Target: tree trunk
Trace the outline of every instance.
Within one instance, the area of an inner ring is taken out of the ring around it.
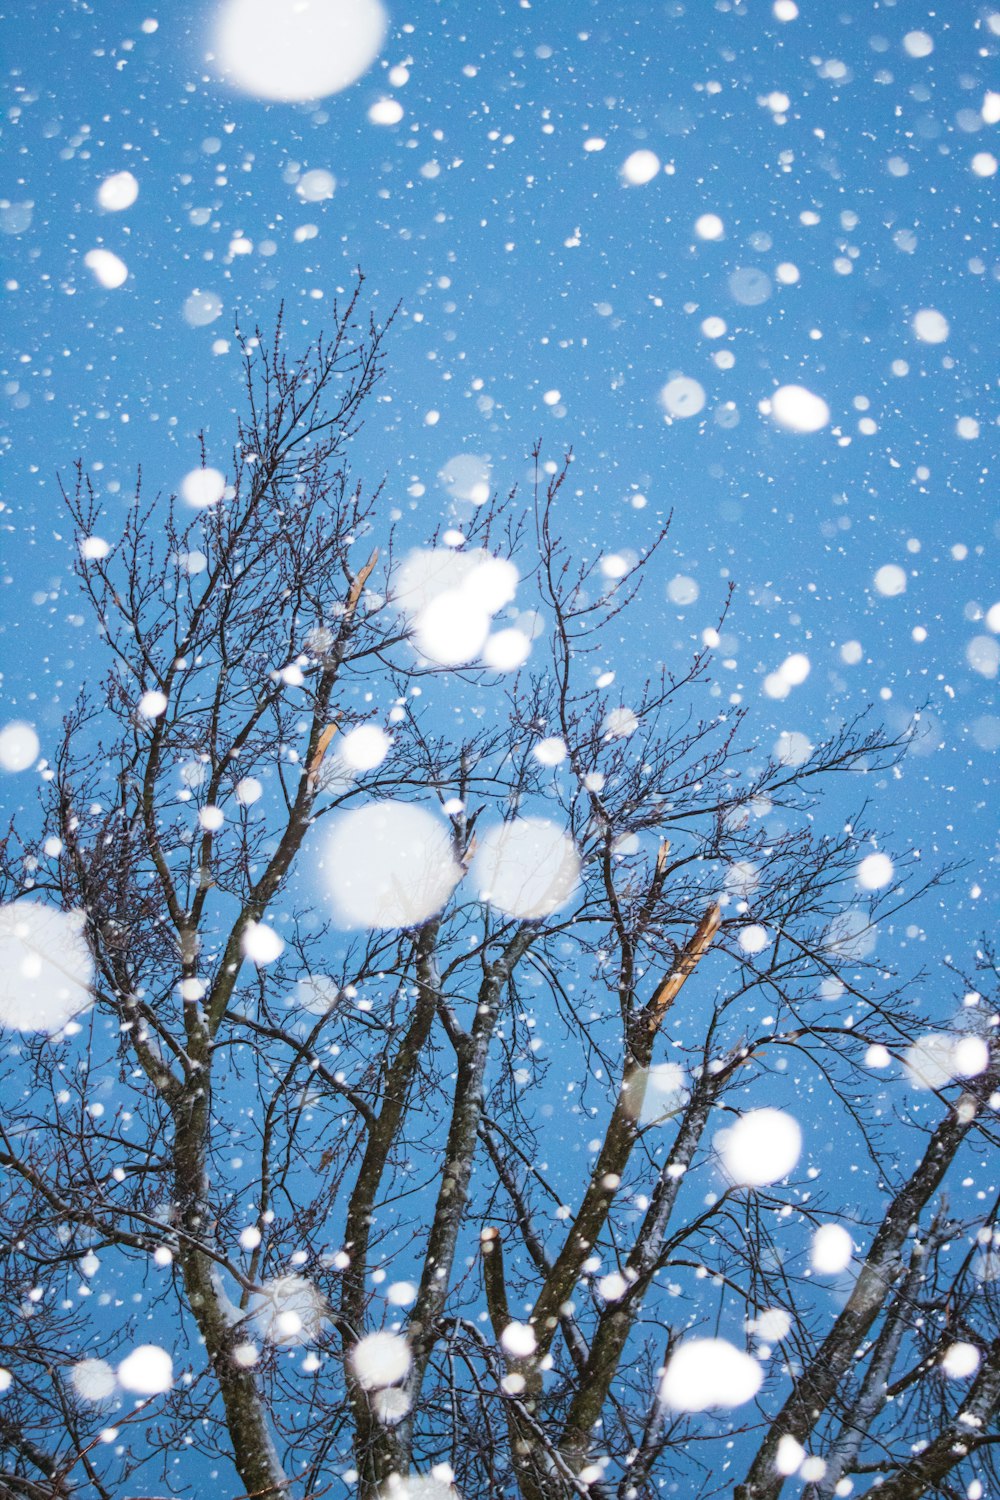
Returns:
[[[232,1310],[219,1281],[215,1262],[197,1246],[209,1232],[205,1135],[209,1113],[207,1088],[201,1088],[188,1117],[176,1125],[175,1152],[175,1196],[178,1228],[183,1231],[178,1243],[177,1257],[190,1307],[204,1342],[222,1397],[233,1459],[246,1494],[256,1500],[276,1500],[289,1494],[289,1483],[276,1453],[264,1409],[252,1370],[238,1364],[233,1356],[234,1347],[245,1339],[233,1326]]]

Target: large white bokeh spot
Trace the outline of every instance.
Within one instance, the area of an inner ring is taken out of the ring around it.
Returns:
[[[716,1141],[726,1173],[735,1184],[754,1187],[765,1186],[779,1181],[793,1170],[801,1154],[802,1141],[801,1130],[796,1120],[783,1111],[765,1107],[744,1113],[734,1125],[717,1136]]]
[[[323,872],[338,923],[345,927],[391,928],[411,926],[427,920],[442,908],[463,873],[454,858],[448,827],[429,811],[412,804],[391,800],[369,804],[342,814],[333,825],[324,849]]]
[[[677,1411],[699,1412],[715,1408],[730,1408],[744,1404],[755,1396],[762,1382],[763,1371],[756,1360],[723,1338],[688,1339],[680,1343],[671,1358],[662,1377],[659,1395],[662,1403]]]
[[[474,864],[474,876],[481,898],[510,915],[525,918],[545,916],[555,911],[567,901],[575,888],[579,875],[579,858],[573,842],[565,832],[546,818],[526,817],[489,830],[483,837]]]
[[[226,78],[248,93],[264,99],[291,102],[319,99],[340,91],[357,81],[375,61],[385,36],[389,17],[379,0],[229,0],[220,10],[216,34],[218,61]]]
[[[0,907],[0,1026],[31,1032],[56,1032],[91,1003],[93,961],[83,933],[84,919],[81,912],[65,912],[38,902],[26,900]]]

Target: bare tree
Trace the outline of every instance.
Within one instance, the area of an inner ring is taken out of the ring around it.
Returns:
[[[246,401],[223,491],[201,510],[137,493],[114,545],[93,544],[101,507],[82,469],[66,499],[82,545],[76,569],[100,637],[106,676],[83,688],[42,782],[41,809],[5,841],[6,914],[28,901],[82,914],[94,966],[93,1005],[62,1031],[10,1031],[0,1123],[3,1407],[0,1494],[115,1497],[140,1486],[236,1495],[256,1496],[401,1495],[646,1498],[663,1485],[770,1500],[798,1472],[813,1500],[876,1488],[883,1497],[986,1493],[1000,1390],[993,1203],[973,1225],[950,1215],[944,1185],[990,1134],[1000,1063],[987,998],[964,1007],[965,1061],[940,1063],[921,1113],[879,1070],[930,1030],[914,990],[873,957],[872,936],[927,885],[905,853],[879,889],[859,894],[854,875],[875,838],[853,801],[905,748],[862,720],[844,725],[804,758],[765,755],[741,712],[719,712],[707,646],[680,666],[656,661],[637,629],[636,594],[667,533],[631,568],[578,564],[559,535],[569,468],[536,465],[535,495],[474,506],[420,558],[386,527],[383,495],[354,481],[347,456],[382,370],[384,328],[359,322],[357,294],[324,339],[290,360],[283,335],[246,340]],[[390,910],[344,919],[321,888],[354,888],[380,852],[334,838],[349,811],[431,809],[446,837],[429,910],[420,860],[389,872]],[[506,672],[446,636],[471,611],[481,623],[506,600],[486,597],[497,559],[520,568],[515,630],[536,635],[528,663]],[[672,1390],[673,1362],[705,1336],[712,1357],[758,1372],[744,1394]],[[830,1221],[850,1230],[854,1259],[835,1319],[809,1262],[810,1236]],[[807,1141],[780,1169],[740,1168],[728,1145],[744,1126],[794,1136],[798,1119]],[[141,1343],[168,1351],[174,1378],[139,1394],[120,1364]],[[809,1147],[833,1132],[842,1146],[827,1198],[805,1169]],[[458,615],[429,645],[427,614],[443,587]],[[384,731],[376,755],[339,751],[359,725]],[[867,1164],[866,1192],[844,1209],[848,1158]]]

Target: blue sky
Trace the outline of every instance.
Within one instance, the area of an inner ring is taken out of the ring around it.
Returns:
[[[986,92],[995,83],[1000,21],[980,4],[803,4],[784,22],[766,2],[699,4],[395,5],[375,63],[352,86],[312,103],[264,103],[221,79],[211,5],[19,5],[4,20],[8,124],[3,184],[5,269],[5,714],[34,722],[45,750],[70,695],[98,658],[68,571],[72,546],[54,482],[79,454],[94,473],[112,536],[141,463],[148,486],[171,490],[197,461],[195,434],[205,428],[210,460],[225,461],[240,393],[235,324],[270,326],[283,299],[292,339],[313,336],[360,264],[376,312],[400,304],[382,397],[355,457],[419,537],[450,513],[440,473],[459,454],[481,458],[501,491],[524,478],[534,437],[552,461],[575,448],[573,540],[582,552],[640,550],[673,511],[671,573],[696,581],[698,600],[680,609],[656,585],[625,641],[629,661],[668,659],[713,624],[728,581],[738,588],[718,658],[721,699],[744,703],[762,747],[785,729],[813,737],[871,701],[894,727],[923,707],[923,730],[899,783],[878,788],[882,818],[903,842],[971,863],[949,898],[944,946],[973,941],[992,882],[989,780],[1000,735],[995,699],[996,637],[983,618],[997,597],[998,510],[990,464],[995,432],[996,128]],[[829,403],[830,423],[814,434],[782,431],[758,406],[784,383],[801,384]],[[659,393],[677,375],[700,383],[705,405],[696,415],[669,420]],[[790,653],[808,655],[810,676],[778,701],[763,686]],[[107,176],[132,172],[139,197],[126,211],[104,211],[95,196]],[[103,288],[84,258],[104,247],[128,267],[123,286]],[[922,308],[942,313],[949,336],[936,344],[917,338],[911,321]],[[621,169],[635,152],[653,153],[655,176],[632,186]],[[905,570],[905,592],[885,596],[873,581],[883,566]],[[368,112],[386,98],[399,102],[399,123],[376,125]],[[722,221],[722,238],[704,239],[694,225],[707,213]],[[191,295],[218,316],[191,327]]]

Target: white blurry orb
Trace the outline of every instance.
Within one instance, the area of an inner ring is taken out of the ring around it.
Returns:
[[[152,1396],[169,1390],[173,1383],[173,1369],[171,1356],[161,1346],[145,1344],[136,1347],[117,1367],[117,1380],[122,1388],[141,1396]]]
[[[810,674],[811,666],[809,658],[804,653],[793,653],[787,657],[778,670],[778,674],[784,682],[790,686],[797,686],[802,684]]]
[[[981,1362],[981,1354],[976,1346],[968,1342],[958,1341],[948,1346],[941,1360],[941,1367],[947,1376],[954,1379],[968,1378],[976,1373]]]
[[[326,1306],[321,1293],[307,1278],[293,1273],[277,1278],[266,1284],[251,1301],[251,1315],[262,1336],[273,1344],[298,1345],[315,1339],[321,1331],[326,1318]]]
[[[801,385],[791,384],[777,388],[770,399],[771,415],[774,421],[785,430],[805,434],[817,432],[826,426],[830,419],[830,409],[825,400]]]
[[[995,1283],[1000,1281],[1000,1250],[984,1246],[976,1256],[973,1265],[973,1275],[982,1283]]]
[[[933,1091],[943,1088],[951,1081],[954,1071],[954,1037],[945,1033],[929,1033],[917,1039],[907,1049],[902,1060],[910,1085],[919,1090]]]
[[[258,0],[227,0],[220,10],[216,36],[218,58],[224,75],[243,91],[263,99],[291,102],[319,99],[349,87],[366,72],[380,52],[389,20],[380,0]]]
[[[799,11],[796,0],[775,0],[772,9],[775,19],[781,22],[790,22],[798,17]]]
[[[79,546],[81,557],[86,560],[103,560],[111,551],[111,545],[104,539],[98,536],[88,536],[80,539]]]
[[[305,202],[321,202],[333,197],[336,187],[336,180],[333,174],[325,169],[312,169],[302,174],[296,185],[297,195]]]
[[[736,302],[744,306],[760,306],[770,297],[773,287],[770,279],[761,269],[750,267],[737,267],[728,277],[728,287],[730,294]]]
[[[351,1352],[351,1364],[359,1384],[366,1390],[375,1390],[394,1385],[404,1379],[409,1372],[412,1362],[410,1347],[406,1339],[392,1332],[382,1331],[362,1337]]]
[[[905,592],[907,584],[906,572],[901,566],[894,564],[885,564],[876,571],[873,581],[876,591],[884,597],[892,597],[897,596]]]
[[[680,419],[691,417],[701,412],[705,405],[706,394],[701,384],[694,377],[677,376],[668,381],[661,389],[660,401],[669,416]]]
[[[92,1003],[93,959],[84,934],[85,918],[81,911],[66,912],[30,899],[0,906],[0,1026],[28,1032],[55,1032]]]
[[[989,678],[996,677],[1000,668],[1000,643],[992,636],[981,635],[971,638],[966,647],[966,659],[970,667],[982,676]]]
[[[805,1450],[801,1443],[789,1433],[784,1433],[779,1440],[775,1453],[774,1462],[775,1468],[779,1474],[788,1477],[798,1472],[805,1456]]]
[[[439,471],[438,478],[448,492],[454,498],[480,505],[489,499],[491,491],[491,466],[485,458],[471,453],[461,453],[452,457]]]
[[[519,576],[516,566],[508,559],[492,557],[481,549],[462,553],[447,549],[419,549],[411,553],[391,581],[391,597],[412,624],[414,645],[429,660],[444,666],[458,666],[472,661],[481,655],[489,634],[492,615],[515,596]],[[500,646],[500,652],[514,643],[508,642]]]
[[[108,211],[122,211],[128,208],[136,201],[139,190],[138,181],[130,171],[124,170],[106,177],[97,190],[97,200],[100,207]]]
[[[911,326],[914,334],[922,343],[937,344],[946,341],[949,336],[950,326],[946,317],[936,309],[925,308],[917,311],[912,319]]]
[[[191,327],[207,326],[221,315],[223,308],[222,300],[215,292],[196,289],[185,300],[182,310],[184,321]]]
[[[865,857],[859,864],[857,870],[857,878],[860,885],[866,890],[877,890],[889,885],[893,878],[894,868],[892,860],[885,853],[874,853]]]
[[[961,416],[956,423],[956,434],[964,440],[973,441],[980,436],[981,428],[978,420],[968,416]]]
[[[181,482],[181,494],[186,503],[195,508],[205,508],[215,504],[223,498],[226,485],[225,476],[217,469],[210,466],[189,471]]]
[[[572,839],[554,823],[539,817],[524,817],[490,829],[482,836],[473,865],[473,873],[480,899],[511,916],[526,918],[546,916],[563,906],[573,893],[579,877],[579,858]]]
[[[669,1360],[660,1384],[659,1400],[675,1411],[700,1412],[716,1407],[731,1408],[744,1404],[755,1396],[763,1380],[763,1372],[760,1363],[725,1339],[689,1339],[681,1342]]]
[[[5,198],[0,200],[0,232],[13,235],[24,233],[31,225],[33,219],[34,201],[30,200],[18,202],[11,202]]]
[[[40,749],[39,738],[33,727],[25,721],[14,720],[6,724],[0,731],[0,766],[4,771],[16,773],[29,768],[37,760]]]
[[[772,748],[773,757],[781,764],[797,768],[807,763],[814,748],[812,743],[804,733],[796,731],[782,731]]]
[[[677,575],[668,582],[666,588],[667,598],[674,605],[681,608],[689,606],[697,601],[700,591],[696,580],[686,575]]]
[[[646,185],[660,172],[660,161],[655,153],[647,149],[640,149],[630,154],[622,164],[621,175],[627,184],[633,186]]]
[[[482,561],[477,561],[462,586],[470,595],[474,595],[491,614],[514,599],[519,579],[519,574],[516,565],[508,559],[496,557],[484,556]]]
[[[156,719],[165,713],[168,701],[166,696],[162,691],[154,689],[145,692],[141,695],[138,706],[138,710],[141,716],[148,719]]]
[[[534,1353],[536,1346],[536,1337],[531,1325],[518,1322],[511,1322],[504,1329],[500,1337],[501,1345],[508,1354],[515,1358],[528,1358]]]
[[[425,808],[399,801],[374,802],[339,815],[327,836],[323,861],[323,875],[337,921],[342,927],[377,928],[409,927],[424,922],[444,906],[463,873],[455,859],[448,827]]]
[[[800,273],[798,268],[793,262],[781,262],[776,268],[776,278],[781,285],[795,285],[800,279]]]
[[[716,1139],[724,1169],[735,1184],[752,1187],[766,1186],[784,1178],[793,1170],[799,1158],[802,1144],[801,1131],[797,1121],[786,1112],[770,1107],[764,1107],[743,1114],[734,1125],[718,1133]]]
[[[996,175],[1000,165],[996,156],[989,152],[980,152],[973,155],[970,164],[971,169],[974,174],[982,178],[988,178]]]
[[[334,643],[334,633],[325,625],[316,625],[308,631],[304,643],[307,651],[314,656],[321,658],[329,652]]]
[[[855,640],[849,640],[840,647],[840,658],[846,665],[857,665],[863,660],[863,648],[860,642]]]
[[[889,1066],[891,1062],[891,1055],[886,1047],[881,1044],[876,1043],[869,1046],[866,1051],[864,1060],[866,1066],[875,1069],[881,1069]]]
[[[351,769],[362,771],[371,770],[382,764],[388,754],[392,741],[385,731],[373,724],[363,724],[352,729],[343,736],[339,746],[340,757]]]
[[[747,899],[759,883],[759,872],[757,866],[749,860],[737,860],[730,864],[725,874],[723,883],[725,890],[741,899]]]
[[[276,961],[283,951],[285,946],[284,941],[274,929],[266,924],[251,921],[246,924],[241,943],[243,954],[259,967],[264,967]]]
[[[644,1074],[639,1075],[642,1097],[638,1116],[639,1124],[645,1126],[661,1121],[675,1112],[683,1102],[686,1091],[686,1077],[682,1067],[672,1061],[652,1065]]]
[[[457,589],[445,591],[433,598],[415,619],[413,641],[416,648],[427,660],[440,666],[451,667],[467,664],[481,655],[489,634],[492,615],[471,590]]]
[[[792,1320],[787,1311],[781,1308],[769,1308],[760,1313],[748,1326],[748,1331],[756,1331],[760,1338],[769,1343],[779,1342],[786,1338],[791,1330]]]
[[[1000,123],[1000,92],[992,91],[987,91],[984,96],[983,103],[981,109],[984,124],[995,124]]]
[[[379,1500],[461,1500],[459,1493],[449,1479],[441,1478],[432,1475],[421,1475],[411,1474],[404,1477],[394,1473],[379,1492]]]
[[[704,319],[700,325],[702,334],[707,338],[715,339],[721,337],[727,332],[728,326],[723,318],[713,315]]]
[[[368,118],[371,123],[383,126],[393,126],[402,120],[404,112],[402,105],[396,100],[389,98],[383,98],[372,104],[368,111]]]
[[[488,555],[484,551],[458,552],[449,547],[439,548],[420,548],[412,550],[391,576],[388,593],[397,608],[411,620],[416,618],[434,598],[444,592],[459,589],[473,571]]]
[[[853,1242],[851,1234],[840,1224],[828,1223],[819,1227],[813,1234],[810,1255],[813,1270],[821,1274],[837,1274],[846,1269],[850,1263],[853,1253]]]
[[[223,826],[225,819],[223,809],[213,804],[209,804],[200,809],[198,815],[198,820],[201,827],[210,832],[218,831]]]
[[[520,629],[509,627],[489,635],[482,652],[482,658],[486,665],[498,671],[513,671],[521,667],[527,660],[531,652],[531,641]]]
[[[532,754],[541,765],[548,767],[554,767],[565,761],[568,757],[568,749],[563,739],[558,736],[548,736],[538,741],[532,748]]]
[[[606,738],[627,738],[636,732],[639,727],[639,720],[634,711],[626,707],[621,707],[608,711],[602,723],[602,732]]]
[[[600,561],[600,571],[604,577],[613,580],[619,580],[627,575],[633,562],[628,557],[620,553],[611,553],[602,557]]]
[[[715,213],[704,213],[696,219],[694,227],[695,233],[698,238],[708,241],[716,241],[722,239],[725,231],[724,221]]]
[[[915,30],[905,34],[903,41],[903,48],[909,56],[919,59],[930,55],[934,49],[934,42],[932,37],[926,32],[919,30]]]
[[[766,928],[759,924],[750,924],[739,931],[738,938],[739,945],[743,952],[749,955],[755,955],[761,953],[769,946],[770,938]]]
[[[848,961],[859,961],[867,957],[874,951],[877,941],[877,928],[865,913],[855,908],[850,908],[837,914],[828,925],[824,937],[824,947],[831,957]]]
[[[602,1298],[607,1302],[617,1302],[625,1295],[629,1287],[629,1282],[623,1275],[617,1272],[612,1272],[598,1279],[597,1284],[597,1289]]]
[[[402,1280],[391,1284],[386,1292],[386,1298],[389,1303],[394,1306],[406,1307],[412,1305],[418,1294],[418,1287],[411,1281]]]
[[[96,1403],[103,1402],[113,1395],[116,1388],[116,1377],[113,1369],[105,1360],[97,1358],[87,1358],[73,1365],[69,1373],[70,1381],[75,1392],[81,1399]]]
[[[296,1004],[311,1013],[319,1015],[324,1015],[331,1011],[337,1003],[340,993],[339,987],[329,975],[306,975],[297,981],[294,999]]]
[[[954,1045],[952,1057],[952,1065],[954,1076],[963,1078],[979,1076],[988,1068],[990,1060],[990,1052],[986,1041],[978,1035],[966,1035],[959,1038]]]
[[[259,779],[250,776],[239,779],[235,788],[236,801],[242,806],[250,806],[257,802],[263,794],[263,786]]]
[[[409,1396],[404,1388],[390,1386],[378,1390],[372,1393],[372,1406],[380,1422],[390,1426],[397,1424],[409,1413],[412,1404]]]
[[[124,261],[112,252],[103,248],[96,248],[87,252],[84,257],[84,262],[100,285],[107,289],[115,289],[123,285],[128,276],[128,270]]]

